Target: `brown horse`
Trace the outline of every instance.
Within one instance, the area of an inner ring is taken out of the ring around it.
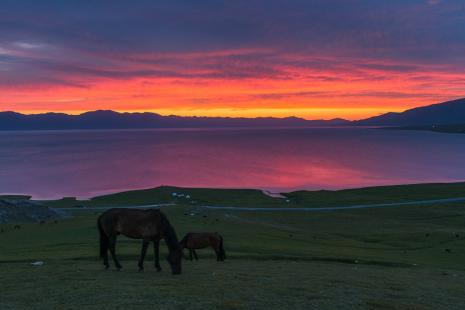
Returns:
[[[159,262],[159,241],[164,238],[169,251],[167,258],[173,274],[181,274],[181,269],[182,249],[179,244],[175,231],[164,214],[156,209],[143,210],[139,209],[115,208],[106,211],[98,217],[98,227],[100,235],[100,255],[103,259],[105,267],[109,269],[108,256],[109,249],[116,267],[119,271],[122,267],[116,257],[115,248],[117,235],[122,234],[130,238],[138,239],[142,239],[142,247],[138,265],[139,271],[143,271],[143,263],[150,241],[154,242],[155,264],[156,271],[162,271]]]
[[[197,249],[202,249],[211,246],[215,252],[217,257],[217,261],[223,261],[226,257],[225,252],[223,246],[223,239],[221,235],[215,232],[216,233],[189,233],[184,236],[180,243],[181,248],[185,248],[189,249],[190,259],[192,261],[192,253],[197,261],[198,257],[195,251]]]

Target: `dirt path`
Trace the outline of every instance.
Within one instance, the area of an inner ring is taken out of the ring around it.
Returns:
[[[465,197],[458,197],[454,198],[435,199],[427,200],[422,200],[402,202],[372,204],[358,205],[334,207],[276,207],[272,208],[262,207],[242,207],[220,206],[211,206],[207,205],[201,206],[192,206],[192,207],[216,210],[245,211],[273,211],[306,212],[338,211],[371,208],[377,208],[396,207],[412,205],[425,205],[441,203],[465,202]],[[135,206],[127,206],[115,207],[116,208],[137,208],[141,209],[148,208],[156,208],[173,206],[177,204],[172,203],[170,204],[158,204]],[[104,210],[109,209],[114,207],[98,207],[78,208],[70,207],[72,208],[56,208],[60,210],[83,210],[81,211]]]
[[[396,207],[410,205],[424,205],[442,203],[465,202],[465,197],[458,197],[454,198],[437,199],[427,200],[421,200],[404,202],[386,203],[373,204],[331,207],[277,207],[273,208],[259,207],[239,207],[217,206],[198,206],[202,208],[213,209],[225,210],[238,211],[278,211],[313,212],[330,211],[351,210],[356,209],[375,208]]]

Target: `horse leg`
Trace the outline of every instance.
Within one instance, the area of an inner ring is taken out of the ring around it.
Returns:
[[[159,262],[159,241],[154,241],[154,251],[155,267],[159,273],[161,270],[161,268]]]
[[[196,261],[197,259],[198,261],[198,257],[194,248],[192,251],[194,255]]]
[[[103,263],[106,269],[110,268],[109,267],[108,256],[109,240],[99,220],[98,223],[98,227],[100,238],[100,257],[103,258]]]
[[[189,257],[191,262],[193,259],[193,257],[192,254],[193,256],[192,251],[194,250],[190,249],[189,250]]]
[[[118,271],[122,268],[122,267],[118,260],[117,259],[115,252],[116,239],[116,235],[112,235],[114,236],[109,237],[109,246],[110,252],[114,261],[116,267]]]
[[[108,269],[109,267],[108,252],[108,248],[103,255],[103,258],[105,269]]]
[[[224,248],[224,243],[223,239],[221,235],[219,235],[220,240],[219,245],[219,249],[221,257],[221,261],[224,261],[226,258],[226,256]]]
[[[218,248],[219,247],[216,247],[212,245],[212,247],[216,255],[217,261],[220,261],[221,259],[221,253]]]
[[[109,241],[107,237],[103,235],[101,235],[100,246],[100,254],[103,259],[103,263],[105,267],[105,269],[108,269],[109,267],[108,254]]]
[[[147,249],[149,245],[149,241],[147,240],[143,240],[142,243],[141,252],[138,264],[139,270],[139,271],[143,271],[143,265],[144,259],[146,255]]]

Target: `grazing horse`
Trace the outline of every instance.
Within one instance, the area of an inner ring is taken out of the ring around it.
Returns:
[[[192,254],[194,254],[195,259],[198,260],[198,257],[195,251],[197,249],[202,249],[211,246],[215,252],[217,257],[217,261],[224,261],[226,255],[223,246],[223,239],[221,235],[215,232],[216,233],[189,233],[184,236],[180,243],[181,248],[185,248],[189,249],[190,259],[192,261]]]
[[[150,241],[154,242],[155,265],[156,271],[161,271],[159,260],[159,241],[164,238],[169,251],[167,258],[171,268],[172,274],[181,274],[181,269],[182,249],[179,244],[175,231],[164,214],[160,211],[156,209],[143,210],[139,209],[118,208],[114,208],[106,211],[100,215],[97,222],[100,235],[100,255],[103,259],[105,267],[109,269],[108,256],[108,249],[111,254],[117,269],[120,270],[122,267],[116,257],[115,251],[115,247],[117,235],[121,234],[133,239],[142,239],[142,247],[140,257],[138,263],[139,271],[143,271],[143,263]]]

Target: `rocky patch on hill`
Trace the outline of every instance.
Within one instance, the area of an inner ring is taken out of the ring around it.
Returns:
[[[1,198],[0,201],[0,224],[13,223],[29,223],[62,219],[70,216],[65,212],[48,207],[39,203],[27,200],[23,200],[5,199]]]

